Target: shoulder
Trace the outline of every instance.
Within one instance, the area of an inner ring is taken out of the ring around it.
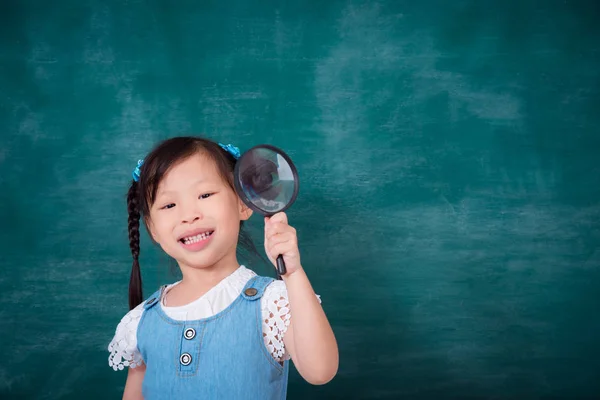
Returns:
[[[273,318],[273,316],[278,316],[277,320],[281,320],[289,324],[289,320],[291,316],[289,307],[288,292],[285,282],[281,280],[272,280],[267,286],[261,299],[261,306],[263,315],[266,319]],[[320,303],[321,301],[320,295],[316,295]]]
[[[135,331],[144,311],[144,307],[147,301],[147,300],[133,309],[126,313],[122,318],[116,328],[116,333],[122,332],[126,332]]]
[[[264,302],[276,303],[280,301],[284,301],[287,303],[288,296],[288,292],[286,284],[283,280],[276,280],[271,278],[272,280],[265,289],[263,297]],[[320,295],[316,295],[319,301],[321,301]]]
[[[144,310],[145,301],[128,312],[122,318],[118,324],[113,337],[108,346],[109,356],[109,365],[115,370],[121,370],[125,367],[130,367],[134,368],[142,363],[141,356],[137,348],[137,329]]]
[[[288,294],[287,293],[287,288],[284,281],[278,280],[273,279],[266,287],[264,292],[263,299],[275,301],[281,298],[287,298]]]

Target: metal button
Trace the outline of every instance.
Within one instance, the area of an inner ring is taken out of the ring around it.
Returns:
[[[193,328],[189,328],[184,331],[184,337],[189,340],[193,339],[195,337],[196,333],[196,332]]]
[[[154,301],[155,303],[157,299],[155,298],[150,298],[152,299],[148,300],[147,304],[148,306],[154,304]]]
[[[246,295],[251,297],[256,295],[258,293],[257,289],[253,288],[249,288],[245,290],[245,293]]]
[[[183,353],[180,357],[180,363],[185,366],[189,365],[191,363],[192,359],[191,355],[188,353]]]

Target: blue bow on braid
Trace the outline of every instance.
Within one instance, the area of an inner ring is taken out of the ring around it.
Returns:
[[[225,145],[220,143],[219,142],[219,146],[229,153],[237,160],[240,158],[240,149],[230,144]]]
[[[145,160],[138,160],[137,166],[136,167],[133,171],[132,175],[135,182],[138,182],[140,178],[140,168],[142,165],[144,161]]]

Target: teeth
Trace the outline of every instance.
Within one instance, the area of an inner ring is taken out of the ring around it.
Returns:
[[[196,243],[203,240],[205,240],[214,232],[210,232],[202,233],[194,236],[188,237],[183,239],[183,243],[186,244],[191,244]]]

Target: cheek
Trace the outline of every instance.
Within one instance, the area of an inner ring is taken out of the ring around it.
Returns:
[[[223,203],[223,206],[220,211],[220,220],[227,221],[228,229],[239,229],[239,204],[237,198],[232,196],[229,196],[226,202]]]
[[[155,216],[152,223],[154,235],[155,235],[157,240],[159,240],[166,236],[170,231],[168,218],[165,218],[165,216]]]

